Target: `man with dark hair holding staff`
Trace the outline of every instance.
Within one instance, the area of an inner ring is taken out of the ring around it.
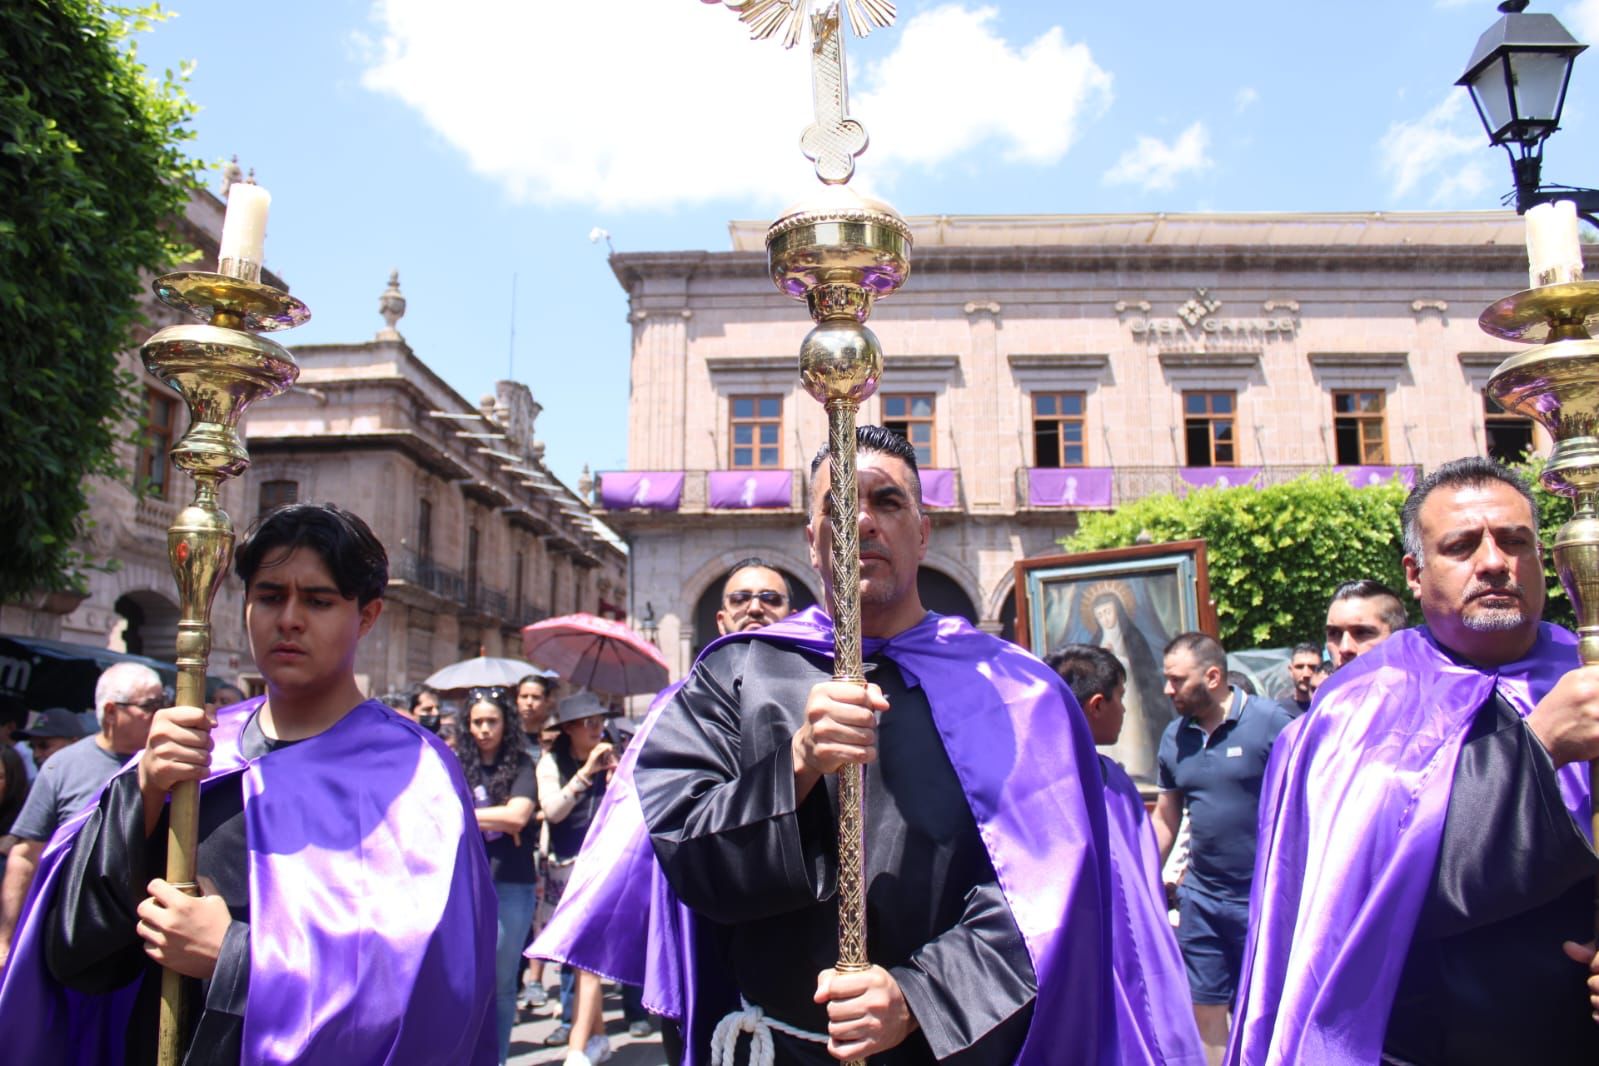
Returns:
[[[143,757],[108,783],[97,805],[67,827],[49,851],[0,995],[0,1022],[9,1055],[19,1062],[154,1062],[160,966],[200,982],[189,1021],[186,1063],[287,1062],[362,1064],[412,1062],[493,1063],[496,1051],[493,1018],[494,896],[459,762],[430,734],[377,701],[363,700],[353,675],[357,644],[377,622],[388,577],[385,550],[359,518],[331,505],[294,504],[269,513],[239,548],[234,565],[245,586],[245,625],[268,695],[214,712],[182,705],[157,711]],[[193,898],[154,874],[164,868],[167,794],[185,780],[202,780],[198,865],[203,893]]]
[[[857,429],[861,630],[870,686],[831,681],[833,634],[830,616],[815,607],[761,630],[730,636],[704,654],[657,722],[639,758],[635,779],[654,847],[674,891],[717,936],[746,1009],[722,1020],[723,1047],[742,1029],[784,1065],[870,1057],[877,1063],[1103,1063],[1114,1056],[1104,809],[1095,754],[1083,719],[1059,677],[1032,656],[963,622],[925,612],[915,590],[931,526],[921,507],[914,453],[900,436],[876,426]],[[867,950],[874,965],[864,972],[835,973],[838,945],[833,771],[850,762],[865,764]],[[825,583],[832,578],[826,451],[814,461],[808,543]],[[689,1056],[703,1056],[713,1039],[698,1016],[688,1024]]]
[[[1599,1029],[1585,985],[1592,954],[1593,893],[1599,862],[1586,834],[1591,802],[1585,761],[1599,755],[1599,668],[1579,666],[1573,634],[1541,621],[1544,587],[1535,501],[1517,475],[1488,459],[1468,458],[1445,464],[1416,485],[1403,510],[1406,575],[1426,625],[1397,633],[1335,672],[1293,743],[1272,760],[1263,801],[1254,906],[1230,1061],[1243,1064],[1312,1063],[1325,1066],[1537,1063],[1541,1066],[1599,1063]]]

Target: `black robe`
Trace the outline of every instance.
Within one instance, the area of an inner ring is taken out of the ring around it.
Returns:
[[[167,820],[165,812],[151,835],[144,834],[144,807],[135,772],[114,777],[75,840],[50,911],[45,951],[50,973],[66,987],[85,993],[104,994],[143,977],[125,1040],[126,1066],[155,1064],[161,969],[148,958],[136,930],[138,905],[147,897],[146,884],[165,871]],[[202,794],[197,872],[213,881],[232,917],[211,980],[185,979],[189,1030],[184,1066],[235,1066],[240,1060],[249,977],[249,882],[241,774],[233,774],[208,783]],[[250,760],[289,743],[267,739],[253,714],[240,737],[241,753]]]
[[[812,1001],[818,973],[837,962],[835,779],[830,777],[796,805],[790,746],[812,685],[830,678],[831,661],[812,653],[757,640],[724,645],[700,661],[658,721],[636,767],[636,785],[657,855],[676,894],[712,925],[716,951],[726,960],[742,997],[784,1023],[818,1034],[826,1032],[826,1010]],[[879,1064],[1010,1063],[1021,1048],[1030,1021],[1037,978],[921,689],[907,686],[898,668],[886,660],[867,667],[891,705],[880,718],[879,760],[866,771],[867,955],[894,975],[920,1028],[899,1046],[871,1060]],[[835,1064],[822,1045],[773,1033],[779,1063]]]
[[[1556,1066],[1599,1063],[1599,1026],[1590,1017],[1585,968],[1566,957],[1560,944],[1566,939],[1585,944],[1593,939],[1595,878],[1599,873],[1599,859],[1565,807],[1552,761],[1523,719],[1496,694],[1478,713],[1465,740],[1454,775],[1436,871],[1419,918],[1389,1018],[1382,1062],[1395,1066],[1501,1066],[1516,1063]]]

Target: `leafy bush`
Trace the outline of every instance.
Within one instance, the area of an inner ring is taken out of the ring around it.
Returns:
[[[28,0],[0,6],[0,306],[5,386],[0,393],[0,566],[0,600],[11,600],[36,589],[83,588],[82,568],[96,564],[73,548],[88,529],[86,476],[129,477],[117,462],[117,445],[138,418],[140,394],[117,360],[139,318],[140,274],[180,260],[182,252],[162,225],[181,215],[198,166],[179,151],[193,110],[172,71],[158,81],[147,78],[129,36],[161,16],[156,8],[128,8],[96,0]]]

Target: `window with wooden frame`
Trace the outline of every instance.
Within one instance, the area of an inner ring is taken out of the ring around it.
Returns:
[[[884,427],[906,439],[914,448],[918,467],[934,467],[934,415],[935,407],[934,396],[930,394],[893,394],[882,397],[882,417]]]
[[[177,424],[180,401],[166,392],[153,388],[148,388],[145,412],[146,423],[137,461],[136,473],[139,483],[151,495],[162,500],[171,498],[173,477],[169,454],[178,433]]]
[[[1533,419],[1508,412],[1489,396],[1484,395],[1484,422],[1486,451],[1489,457],[1504,463],[1514,463],[1524,460],[1532,453],[1534,446]]]
[[[432,552],[433,508],[429,499],[418,499],[416,543],[415,548],[418,559],[422,562],[431,562]]]
[[[298,498],[298,483],[292,480],[276,479],[261,482],[259,489],[258,515],[263,515],[279,507],[296,502]]]
[[[781,469],[782,398],[775,395],[733,396],[730,401],[730,468],[735,469]]]
[[[1236,466],[1238,461],[1236,430],[1237,393],[1229,391],[1184,391],[1183,397],[1185,448],[1185,464],[1191,467]]]
[[[1043,468],[1080,467],[1086,464],[1086,433],[1085,428],[1086,394],[1081,392],[1035,393],[1031,395],[1034,450],[1034,467]]]
[[[1388,461],[1385,426],[1385,393],[1380,390],[1335,391],[1332,395],[1336,465],[1385,465]]]

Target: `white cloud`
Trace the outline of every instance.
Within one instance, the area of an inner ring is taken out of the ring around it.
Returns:
[[[1179,178],[1209,169],[1214,164],[1207,154],[1209,135],[1203,121],[1195,121],[1169,145],[1151,136],[1140,136],[1133,147],[1127,150],[1103,176],[1106,184],[1136,184],[1146,191],[1167,191],[1174,188]]]
[[[1381,169],[1391,182],[1391,194],[1400,199],[1420,190],[1429,190],[1427,198],[1431,205],[1469,205],[1489,188],[1488,163],[1499,161],[1490,148],[1465,89],[1455,88],[1421,118],[1392,123],[1378,145]]]
[[[477,172],[519,200],[607,209],[657,209],[721,199],[781,204],[815,181],[796,144],[810,116],[808,47],[785,51],[777,41],[751,42],[735,17],[723,7],[658,0],[611,0],[606,5],[496,0],[375,0],[364,85],[404,102]],[[1069,44],[1058,27],[1025,44],[1011,44],[993,30],[996,10],[948,4],[900,22],[892,51],[857,74],[851,112],[867,125],[872,143],[860,166],[867,175],[911,167],[931,167],[983,146],[1006,160],[1043,165],[1060,160],[1087,121],[1102,113],[1110,98],[1110,79],[1082,44]]]
[[[1235,110],[1241,113],[1258,102],[1260,97],[1259,93],[1255,88],[1247,86],[1239,89],[1235,95]]]
[[[1562,21],[1577,40],[1587,45],[1599,45],[1599,0],[1578,0],[1564,10]]]

